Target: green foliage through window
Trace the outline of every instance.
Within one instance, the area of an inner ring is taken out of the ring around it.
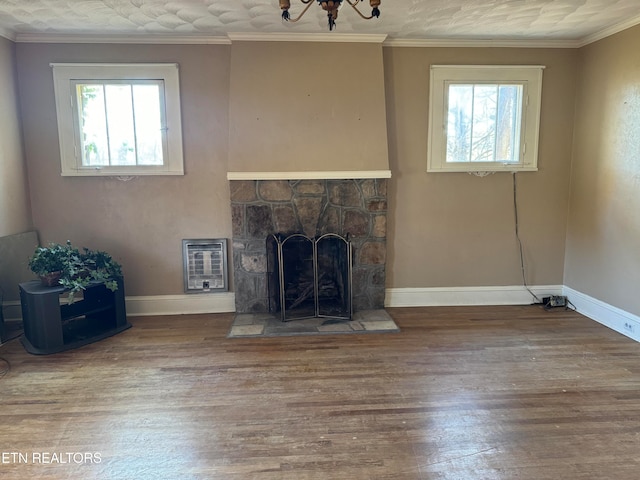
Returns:
[[[82,150],[82,166],[108,166],[163,165],[163,118],[160,82],[146,81],[133,83],[77,83],[76,88],[80,114],[79,118]]]

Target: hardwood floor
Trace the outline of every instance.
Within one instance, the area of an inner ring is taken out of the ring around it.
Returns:
[[[76,350],[48,356],[29,355],[17,340],[0,347],[0,355],[10,363],[10,370],[0,380],[0,478],[13,479],[447,479],[599,479],[640,479],[640,344],[568,310],[546,311],[534,306],[391,309],[387,310],[401,327],[401,333],[247,339],[226,339],[232,314],[129,318],[134,327],[116,336]]]

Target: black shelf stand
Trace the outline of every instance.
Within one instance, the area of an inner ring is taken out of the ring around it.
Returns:
[[[24,330],[24,335],[21,339],[22,344],[30,354],[52,354],[72,349],[98,341],[121,332],[131,327],[126,318],[124,284],[120,278],[117,291],[112,292],[102,283],[97,282],[89,285],[83,292],[83,299],[69,304],[61,303],[60,296],[69,291],[62,286],[46,287],[39,281],[32,281],[19,284]]]

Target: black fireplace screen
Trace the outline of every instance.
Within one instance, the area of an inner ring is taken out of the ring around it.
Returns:
[[[332,233],[313,238],[300,234],[284,235],[280,234],[270,235],[267,239],[269,307],[270,313],[279,314],[283,321],[314,317],[323,317],[345,319],[350,319],[352,315],[352,256],[351,241],[339,235]]]

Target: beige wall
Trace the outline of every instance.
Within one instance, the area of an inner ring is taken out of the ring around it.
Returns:
[[[232,237],[226,168],[231,171],[392,170],[389,195],[388,288],[512,285],[521,284],[517,245],[513,234],[512,175],[500,173],[482,179],[465,174],[426,174],[426,147],[429,65],[433,63],[545,64],[539,172],[518,174],[521,229],[530,284],[562,284],[577,54],[575,50],[431,48],[383,48],[379,44],[265,43],[237,42],[230,46],[70,45],[19,44],[17,48],[28,168],[35,225],[45,242],[71,239],[74,243],[108,250],[124,264],[128,295],[178,294],[182,292],[181,238]],[[182,177],[141,177],[128,182],[107,178],[61,178],[50,62],[115,61],[178,62],[181,66],[184,144],[186,176]]]
[[[31,212],[29,202],[27,177],[24,162],[15,76],[15,47],[13,43],[0,37],[0,237],[11,235],[24,232],[32,228]]]
[[[545,64],[540,145],[539,172],[518,174],[520,224],[530,284],[563,284],[639,315],[640,303],[634,288],[640,281],[640,204],[638,191],[640,138],[640,67],[634,47],[640,42],[640,26],[580,49],[395,48],[376,45],[238,43],[231,46],[17,44],[16,52],[30,196],[24,171],[13,73],[14,45],[0,38],[0,237],[32,229],[32,220],[43,242],[71,239],[74,243],[110,251],[125,267],[128,295],[161,295],[182,293],[181,238],[232,237],[226,171],[382,169],[391,168],[387,284],[388,288],[511,285],[521,283],[517,246],[513,232],[512,175],[500,173],[482,179],[465,174],[426,174],[429,65],[450,63]],[[178,62],[181,67],[185,177],[141,177],[128,182],[107,178],[61,178],[50,62]],[[573,148],[572,189],[568,186]],[[387,104],[367,100],[382,95]]]
[[[241,42],[233,42],[231,60],[229,158],[229,171],[289,172],[294,171],[388,170],[383,62],[381,44],[282,42]]]
[[[429,68],[431,64],[539,64],[547,66],[544,72],[539,153],[539,172],[517,173],[520,231],[524,246],[528,283],[535,285],[562,285],[569,183],[577,51],[564,49],[410,48],[384,48],[389,150],[392,175],[389,194],[389,222],[387,286],[397,288],[520,285],[522,281],[518,250],[514,232],[513,187],[511,173],[499,173],[481,178],[462,173],[426,173]]]
[[[127,295],[155,295],[183,293],[182,254],[181,240],[185,238],[231,238],[231,221],[226,173],[228,131],[229,47],[222,45],[119,45],[17,44],[17,53],[26,153],[34,223],[42,242],[71,240],[75,245],[106,250],[123,264]],[[178,62],[180,67],[185,169],[186,175],[175,177],[139,177],[127,182],[111,178],[91,178],[61,177],[55,108],[50,62]]]
[[[640,58],[637,53],[640,42],[640,26],[623,32],[580,49],[580,72],[577,90],[577,101],[570,210],[568,226],[565,284],[574,289],[640,316],[640,297],[637,292],[640,281]]]

